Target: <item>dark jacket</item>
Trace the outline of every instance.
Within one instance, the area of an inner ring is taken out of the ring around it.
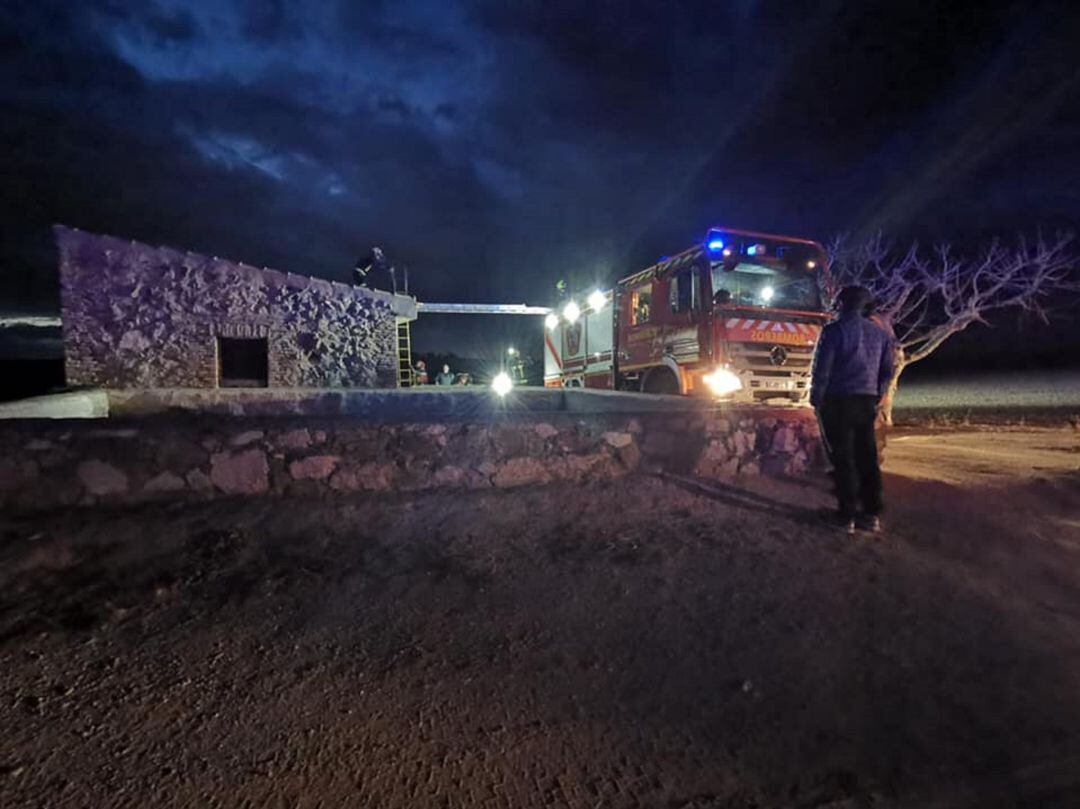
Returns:
[[[881,328],[857,312],[845,313],[823,329],[817,344],[812,371],[811,404],[818,408],[826,396],[871,395],[880,400],[884,395],[894,370],[894,340]]]

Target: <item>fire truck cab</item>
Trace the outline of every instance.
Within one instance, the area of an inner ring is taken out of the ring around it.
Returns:
[[[702,243],[620,280],[612,291],[595,291],[582,303],[572,300],[547,318],[545,333],[545,384],[551,386],[592,387],[672,394],[706,395],[732,401],[805,404],[809,394],[812,353],[826,316],[818,292],[817,273],[825,268],[827,257],[820,244],[808,240],[714,227]]]

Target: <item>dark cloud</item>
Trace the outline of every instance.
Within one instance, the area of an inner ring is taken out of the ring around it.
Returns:
[[[301,20],[291,11],[283,0],[246,0],[238,5],[239,14],[242,20],[242,30],[246,36],[266,46],[271,46],[289,41],[294,41],[302,34],[303,28]]]
[[[1075,224],[1080,214],[1077,19],[1067,3],[770,2],[427,2],[322,2],[45,0],[17,6],[0,20],[0,145],[8,159],[0,234],[4,297],[47,301],[53,297],[47,228],[52,221],[344,279],[355,257],[375,243],[410,268],[415,288],[428,299],[545,301],[555,278],[569,276],[582,286],[605,281],[688,244],[716,221],[825,238],[834,231],[882,228],[904,234],[965,236],[1039,225]],[[432,320],[431,340],[452,329]],[[523,325],[499,325],[508,341]]]
[[[167,46],[176,43],[189,43],[195,40],[200,33],[200,27],[192,14],[185,10],[180,10],[170,13],[157,13],[151,8],[143,18],[143,24],[159,46]]]

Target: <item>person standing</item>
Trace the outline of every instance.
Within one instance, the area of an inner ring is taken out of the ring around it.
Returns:
[[[823,329],[817,344],[813,363],[810,402],[818,413],[827,450],[832,463],[838,504],[836,523],[849,534],[854,534],[857,528],[879,533],[884,505],[881,476],[874,429],[878,408],[894,371],[894,339],[866,316],[872,301],[870,291],[860,286],[848,286],[841,290],[837,298],[838,318]]]
[[[445,364],[442,367],[442,371],[435,377],[435,384],[438,386],[453,386],[456,377],[451,373],[449,365]]]

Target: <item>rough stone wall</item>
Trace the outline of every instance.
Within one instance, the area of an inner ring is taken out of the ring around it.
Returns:
[[[821,460],[816,424],[809,411],[789,410],[676,415],[659,413],[637,416],[611,414],[580,417],[562,413],[485,423],[365,424],[348,418],[314,419],[310,417],[99,421],[12,422],[0,428],[0,506],[16,510],[36,510],[68,505],[261,494],[300,495],[464,487],[511,487],[559,482],[585,483],[637,471],[665,471],[719,479],[758,474],[799,475]]]
[[[57,227],[66,372],[69,385],[117,388],[182,387],[216,387],[218,383],[217,337],[267,338],[268,380],[270,387],[390,387],[396,384],[396,317],[415,318],[415,307],[410,299],[348,285],[257,268],[220,259]]]

